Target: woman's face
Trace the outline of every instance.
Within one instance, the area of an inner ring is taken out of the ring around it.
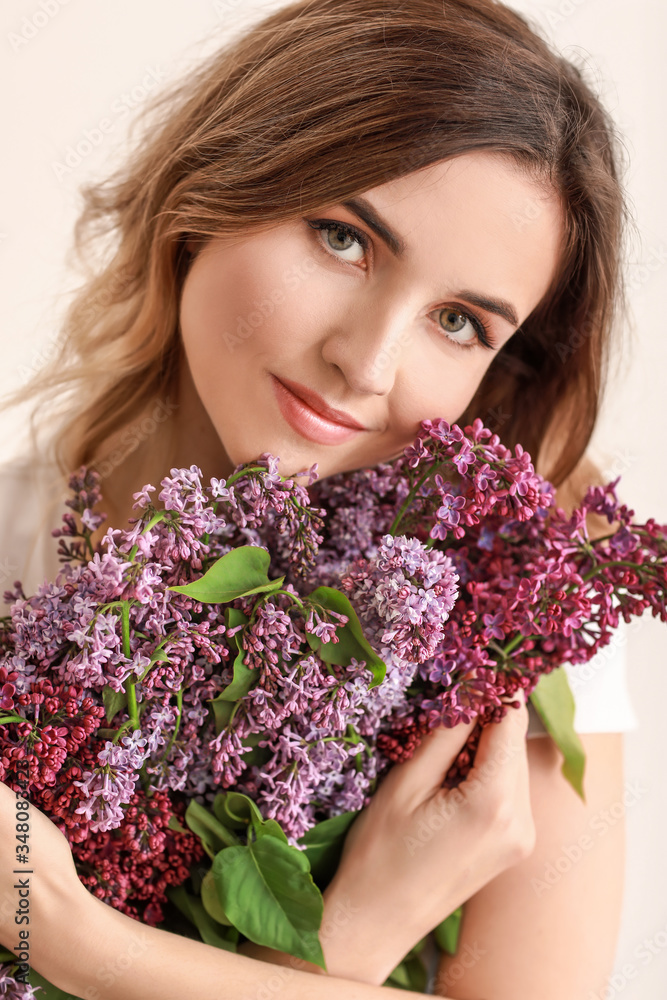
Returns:
[[[329,204],[306,216],[236,240],[220,239],[207,243],[192,263],[181,294],[180,323],[187,363],[182,386],[183,425],[196,427],[222,443],[219,476],[267,451],[280,457],[280,472],[290,475],[318,462],[319,478],[392,459],[413,439],[423,418],[442,418],[453,424],[463,413],[495,355],[542,299],[557,269],[563,233],[562,210],[555,194],[523,176],[507,159],[481,151],[444,161],[365,191],[357,204]],[[478,414],[491,426],[492,415]],[[340,412],[323,416],[328,407]],[[483,335],[494,347],[483,346]]]

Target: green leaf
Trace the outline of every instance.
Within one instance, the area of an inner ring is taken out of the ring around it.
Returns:
[[[434,929],[435,940],[440,949],[454,955],[457,949],[463,911],[463,907],[461,906],[454,911]]]
[[[311,828],[299,839],[299,843],[306,845],[306,855],[309,861],[314,880],[320,886],[330,881],[338,866],[342,852],[345,838],[354,819],[359,813],[355,811],[349,811],[325,820]]]
[[[106,723],[110,724],[117,713],[126,708],[128,701],[126,691],[117,692],[108,685],[103,688],[102,696],[104,705],[106,712]]]
[[[202,577],[188,584],[169,588],[203,603],[212,604],[230,602],[240,597],[252,594],[271,592],[279,589],[284,581],[284,576],[272,581],[267,576],[270,560],[269,552],[260,546],[248,546],[237,547],[218,559]]]
[[[278,839],[282,842],[287,844],[288,840],[287,836],[278,822],[273,819],[267,819],[255,828],[256,835],[258,839],[265,836],[270,836]]]
[[[225,934],[225,928],[220,926],[206,910],[201,900],[187,893],[183,886],[169,887],[166,891],[168,897],[198,930],[203,941],[208,944],[226,950],[236,952],[236,946],[233,940],[228,940]]]
[[[220,701],[235,702],[243,698],[257,681],[259,676],[259,670],[246,666],[243,661],[246,654],[246,650],[242,649],[235,658],[233,670],[233,679],[214,699],[210,699],[213,704]]]
[[[249,620],[248,616],[244,614],[241,610],[231,607],[227,607],[224,611],[225,624],[228,629],[232,629],[239,625],[246,624]],[[235,632],[229,639],[230,644],[236,645],[237,650],[241,648],[238,639],[239,632]]]
[[[7,948],[0,946],[0,962],[18,961],[13,953]]]
[[[235,707],[235,703],[222,700],[216,697],[215,699],[208,699],[211,707],[214,713],[216,734],[219,735],[222,730],[229,724]]]
[[[585,751],[573,724],[575,708],[574,698],[563,666],[543,675],[530,696],[530,700],[537,711],[547,731],[551,736],[563,755],[564,761],[561,769],[564,776],[584,802],[583,778],[585,767]]]
[[[230,829],[236,831],[243,830],[248,834],[249,828],[253,830],[257,839],[263,836],[271,836],[276,837],[285,843],[289,843],[287,836],[278,822],[272,819],[264,820],[260,810],[252,799],[241,793],[233,791],[217,793],[212,807],[214,815],[224,825]]]
[[[10,723],[17,722],[25,722],[26,718],[15,713],[11,713],[0,717],[0,724]]]
[[[150,658],[150,660],[143,673],[138,679],[139,682],[143,681],[156,663],[161,662],[170,663],[169,657],[165,650],[160,647],[154,651]]]
[[[392,986],[419,993],[425,993],[428,983],[428,972],[421,958],[415,955],[403,960],[393,971],[383,985]]]
[[[233,673],[233,678],[229,685],[213,699],[210,699],[212,703],[228,701],[234,702],[239,700],[245,696],[258,678],[256,669],[248,667],[243,663],[246,652],[239,637],[243,632],[237,632],[229,639],[232,649],[236,648],[238,652],[234,662]],[[225,625],[230,629],[248,622],[248,617],[238,609],[227,607],[225,611]],[[214,713],[217,706],[214,704]]]
[[[325,968],[324,958],[318,934],[323,912],[322,896],[312,879],[308,861],[303,852],[273,836],[262,836],[256,842],[223,850],[216,855],[212,866],[222,907],[234,926],[251,941],[304,959]]]
[[[202,903],[208,914],[217,922],[224,925],[232,925],[227,917],[220,901],[216,886],[214,873],[210,869],[204,877],[202,881],[200,890]]]
[[[271,750],[267,747],[256,747],[249,752],[243,755],[243,760],[247,768],[256,765],[260,767],[270,759],[272,755]],[[243,738],[243,746],[250,745],[250,736]]]
[[[236,791],[218,792],[213,803],[213,812],[217,819],[231,830],[246,830],[251,823],[255,827],[263,823],[263,817],[257,805],[247,796]]]
[[[337,631],[338,642],[324,642],[318,637],[309,632],[305,633],[307,640],[312,649],[319,653],[324,662],[339,665],[348,665],[352,657],[364,661],[374,675],[369,689],[379,685],[385,677],[386,665],[375,652],[364,635],[360,621],[348,598],[335,588],[318,587],[305,598],[305,603],[310,603],[347,616],[349,621]]]
[[[172,815],[169,820],[167,826],[168,829],[178,832],[188,832],[180,823],[175,815]]]
[[[200,839],[204,848],[211,858],[215,857],[222,848],[238,845],[239,841],[235,834],[221,823],[203,806],[193,799],[188,804],[185,815],[185,820],[188,826]]]

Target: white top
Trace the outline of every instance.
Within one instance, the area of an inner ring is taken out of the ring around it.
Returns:
[[[26,594],[33,593],[42,582],[53,579],[58,570],[57,541],[51,535],[51,530],[60,526],[68,489],[55,466],[44,464],[30,464],[24,459],[18,459],[0,468],[0,614],[7,614],[7,606],[2,598],[3,591],[13,586],[14,580],[21,580]],[[573,665],[569,663],[564,664],[575,699],[575,714],[574,727],[578,733],[625,732],[639,727],[630,699],[626,679],[627,625],[622,621],[613,633],[611,642],[586,663]],[[534,708],[529,704],[530,719],[527,737],[543,735],[545,730]]]

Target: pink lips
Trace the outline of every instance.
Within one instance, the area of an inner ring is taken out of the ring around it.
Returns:
[[[320,396],[298,383],[282,380],[271,374],[272,384],[281,413],[292,428],[308,440],[322,444],[338,444],[351,439],[366,429],[351,417],[343,412],[329,407]]]

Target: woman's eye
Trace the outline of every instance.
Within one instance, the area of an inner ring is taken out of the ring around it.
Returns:
[[[355,228],[333,220],[317,220],[308,222],[309,227],[324,232],[321,241],[327,249],[325,252],[333,252],[337,257],[351,250],[356,252],[351,256],[341,257],[347,263],[357,263],[363,260],[368,248],[368,241],[365,235]]]
[[[488,327],[477,317],[452,307],[446,307],[438,311],[438,321],[450,340],[457,346],[466,349],[473,348],[480,344],[488,349],[495,349]],[[458,334],[464,332],[469,327],[473,335],[459,340]]]

